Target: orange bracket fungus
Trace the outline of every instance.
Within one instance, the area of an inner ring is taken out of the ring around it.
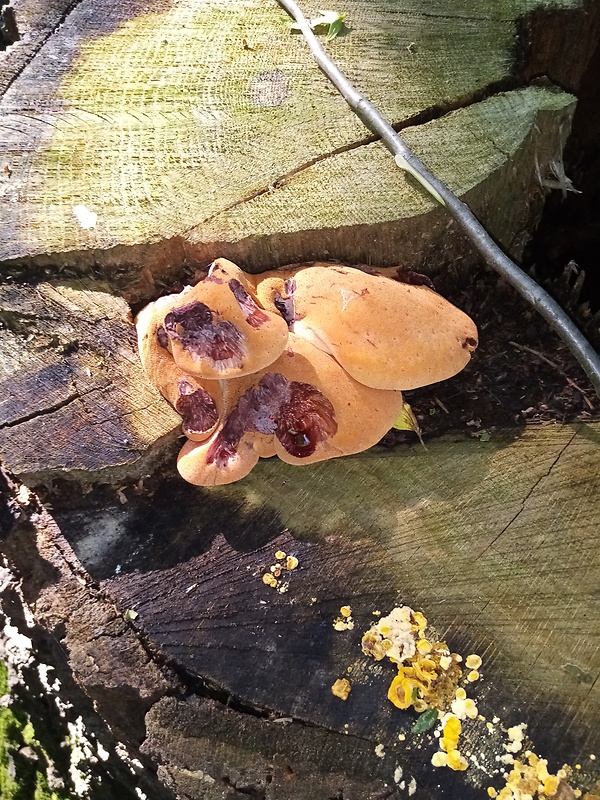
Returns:
[[[425,285],[412,282],[398,269],[364,271],[360,269],[317,262],[251,276],[226,259],[216,259],[203,280],[179,293],[163,297],[145,307],[136,318],[140,357],[149,380],[182,416],[183,433],[189,438],[178,457],[178,469],[184,480],[203,486],[230,483],[247,475],[259,459],[276,455],[287,463],[300,465],[358,452],[373,446],[389,429],[403,408],[402,391],[447,379],[464,368],[477,344],[477,330],[471,319]]]

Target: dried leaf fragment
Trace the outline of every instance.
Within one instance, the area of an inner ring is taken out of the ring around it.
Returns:
[[[318,33],[327,31],[327,41],[334,39],[342,30],[344,26],[344,21],[348,15],[332,10],[319,10],[319,16],[307,21],[312,31]],[[290,30],[296,32],[300,32],[301,28],[299,24],[295,22],[290,25]]]

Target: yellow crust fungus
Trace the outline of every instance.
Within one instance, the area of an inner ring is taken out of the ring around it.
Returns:
[[[333,695],[343,700],[346,701],[351,690],[351,684],[346,678],[342,678],[335,681],[331,688],[331,691]]]

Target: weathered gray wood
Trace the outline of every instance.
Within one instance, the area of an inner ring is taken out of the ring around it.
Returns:
[[[135,331],[127,303],[98,282],[74,280],[33,285],[6,283],[0,288],[0,453],[11,469],[37,482],[63,476],[79,477],[83,480],[114,480],[120,477],[144,474],[178,435],[181,419],[148,384],[139,361]]]
[[[324,80],[300,38],[292,36],[281,9],[271,0],[239,4],[233,0],[133,3],[82,1],[73,7],[26,68],[15,78],[0,103],[0,128],[11,173],[2,175],[0,257],[54,265],[127,264],[163,272],[182,256],[205,261],[222,254],[255,268],[324,256],[383,264],[398,262],[400,252],[407,266],[439,269],[441,245],[447,258],[472,260],[472,252],[423,192],[403,175]],[[573,99],[565,93],[529,89],[498,93],[501,88],[513,89],[520,68],[515,51],[515,32],[519,18],[546,4],[537,0],[497,3],[489,11],[473,0],[438,0],[425,11],[417,0],[379,3],[354,0],[347,6],[349,32],[327,45],[341,66],[392,122],[406,129],[410,146],[460,195],[468,199],[496,237],[517,255],[538,217],[550,161],[560,157],[573,109]],[[82,225],[73,210],[82,205],[98,216],[95,226]],[[561,0],[560,7],[580,16],[578,0]]]
[[[485,769],[496,769],[495,756],[504,753],[501,726],[527,721],[532,750],[556,763],[581,764],[580,781],[590,780],[598,768],[588,755],[598,752],[598,607],[595,590],[598,580],[599,425],[537,427],[517,436],[494,436],[490,442],[443,440],[402,452],[368,454],[296,469],[268,460],[240,484],[208,490],[184,486],[176,480],[163,482],[152,495],[139,498],[133,490],[125,490],[126,504],[101,492],[88,494],[80,508],[55,512],[63,536],[71,543],[88,573],[121,610],[136,609],[134,627],[180,669],[192,685],[207,686],[240,711],[284,717],[370,742],[384,745],[385,759],[343,750],[338,759],[340,773],[360,782],[367,773],[392,785],[397,764],[418,781],[419,797],[470,797],[474,787],[499,784],[474,763],[461,776],[434,769],[428,761],[436,745],[409,733],[414,716],[395,710],[385,696],[394,671],[370,661],[361,652],[360,639],[373,620],[372,612],[405,603],[422,610],[455,651],[482,655],[484,682],[473,689],[485,718],[501,717],[492,737],[482,721],[468,728],[467,741]],[[168,740],[175,768],[164,765],[174,784],[204,786],[202,774],[193,779],[181,769],[219,775],[226,763],[251,765],[238,752],[245,734],[231,738],[219,755],[204,728],[213,711],[165,701],[152,710],[147,750],[158,758]],[[261,583],[278,548],[296,555],[301,563],[284,595]],[[319,745],[296,753],[299,775],[312,763],[325,772],[333,768]],[[352,606],[356,627],[352,632],[335,632],[332,623],[344,603]],[[332,696],[330,686],[351,667],[352,692],[345,703]],[[248,735],[260,754],[265,746],[260,726]]]

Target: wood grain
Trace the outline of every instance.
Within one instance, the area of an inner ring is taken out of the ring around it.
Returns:
[[[400,172],[322,77],[300,38],[292,36],[282,12],[272,0],[226,0],[132,3],[110,0],[100,10],[92,0],[83,0],[70,10],[5,92],[0,105],[3,151],[12,174],[2,174],[0,259],[32,259],[50,266],[99,262],[113,268],[116,255],[139,268],[154,260],[156,271],[164,270],[182,248],[186,258],[204,260],[226,254],[254,269],[316,256],[396,264],[400,256],[410,267],[426,265],[444,242],[446,258],[473,258],[461,238],[446,230],[446,220],[420,189]],[[335,59],[393,123],[406,128],[411,147],[460,195],[466,197],[497,238],[517,255],[539,215],[543,193],[535,167],[545,179],[550,160],[560,157],[574,107],[571,95],[540,89],[497,93],[500,88],[515,89],[515,20],[541,5],[536,0],[496,3],[490,12],[473,0],[435,0],[425,12],[416,0],[374,3],[354,0],[347,7],[349,32],[327,45]],[[98,215],[95,227],[82,227],[73,211],[80,204]],[[578,0],[561,0],[564,9],[578,9]]]
[[[98,282],[73,280],[32,285],[5,283],[0,288],[0,452],[6,464],[33,483],[63,476],[85,480],[114,480],[125,475],[144,474],[178,435],[181,419],[147,382],[139,361],[135,332],[127,303]]]
[[[435,744],[409,733],[413,718],[393,708],[385,696],[393,673],[362,656],[359,639],[374,619],[371,613],[403,602],[421,610],[455,651],[478,653],[484,658],[484,681],[473,690],[488,721],[497,714],[505,725],[527,722],[533,749],[556,765],[581,763],[588,778],[596,770],[588,755],[599,750],[597,682],[600,666],[598,643],[598,500],[600,485],[598,424],[533,428],[511,436],[495,435],[490,442],[445,440],[391,454],[367,454],[297,469],[268,460],[241,483],[208,491],[165,481],[152,497],[141,500],[130,490],[126,505],[88,494],[85,509],[56,512],[61,530],[89,572],[121,609],[134,608],[139,614],[133,625],[190,680],[218,688],[228,700],[261,716],[271,714],[384,746],[386,759],[370,758],[368,768],[391,777],[398,762],[411,772],[425,797],[471,797],[472,786],[485,786],[502,746],[500,725],[492,737],[483,722],[467,728],[467,741],[483,767],[472,764],[465,777],[442,774],[428,764]],[[298,557],[301,567],[289,576],[289,592],[280,595],[260,581],[279,548]],[[357,628],[350,632],[335,632],[332,624],[342,604],[351,604]],[[331,684],[347,674],[354,688],[345,704],[331,695]],[[187,718],[185,708],[169,707],[175,729]]]

